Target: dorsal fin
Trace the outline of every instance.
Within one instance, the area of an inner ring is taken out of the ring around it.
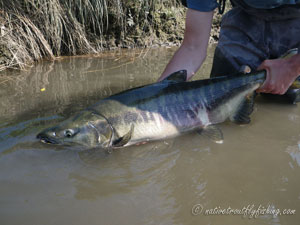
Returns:
[[[183,82],[187,80],[187,70],[181,70],[176,72],[175,72],[171,74],[163,80],[161,81],[170,81]]]

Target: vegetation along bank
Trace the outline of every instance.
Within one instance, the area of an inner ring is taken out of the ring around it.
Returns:
[[[73,55],[97,53],[105,49],[124,48],[171,45],[177,45],[182,41],[184,29],[185,8],[181,4],[179,0],[60,0],[0,0],[0,71],[9,68],[17,68],[22,69],[29,65],[33,62],[42,59],[54,59],[59,56],[66,55]],[[211,41],[217,40],[220,16],[216,16],[213,25],[212,37]]]

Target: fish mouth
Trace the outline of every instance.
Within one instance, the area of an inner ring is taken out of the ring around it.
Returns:
[[[47,135],[44,133],[39,133],[36,138],[39,139],[40,139],[41,142],[48,144],[59,144],[58,141],[55,140],[51,138]]]

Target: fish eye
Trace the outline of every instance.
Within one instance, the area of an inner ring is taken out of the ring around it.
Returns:
[[[70,129],[68,129],[64,131],[64,136],[68,138],[72,137],[74,134],[74,130]]]

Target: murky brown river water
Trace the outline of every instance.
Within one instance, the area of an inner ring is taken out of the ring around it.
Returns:
[[[66,58],[53,62],[45,62],[37,64],[27,71],[20,72],[14,71],[8,78],[5,73],[0,75],[0,225],[26,225],[41,224],[45,225],[64,224],[115,225],[124,224],[209,224],[218,225],[229,224],[288,225],[299,224],[300,218],[300,105],[290,105],[261,98],[257,99],[256,109],[252,116],[252,124],[240,126],[227,122],[220,126],[224,133],[225,143],[218,145],[195,133],[184,135],[174,139],[116,150],[111,154],[107,154],[102,151],[90,151],[80,152],[39,143],[35,138],[36,134],[44,128],[116,92],[156,81],[175,49],[164,49],[115,52],[106,53],[98,57],[80,57]],[[200,79],[209,74],[211,57],[195,79]],[[284,215],[290,209],[294,215]]]

